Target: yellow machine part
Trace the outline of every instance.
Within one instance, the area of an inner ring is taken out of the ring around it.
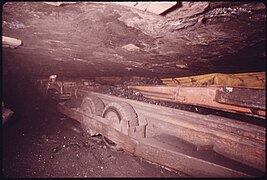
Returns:
[[[249,73],[229,74],[215,73],[202,75],[186,77],[176,78],[167,78],[161,79],[163,83],[169,86],[174,86],[178,85],[187,86],[226,86],[246,88],[261,89],[266,89],[265,76],[265,72],[252,72],[254,73]]]

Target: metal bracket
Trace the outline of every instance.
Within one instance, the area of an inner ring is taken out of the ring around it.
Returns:
[[[185,101],[185,97],[183,96],[181,96],[179,95],[180,91],[180,87],[182,86],[178,85],[176,91],[175,95],[174,96],[175,101]]]

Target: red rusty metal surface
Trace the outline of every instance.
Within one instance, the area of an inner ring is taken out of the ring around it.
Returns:
[[[266,114],[265,110],[255,109],[235,105],[219,103],[215,101],[215,98],[217,93],[220,89],[220,87],[203,87],[181,86],[128,86],[129,89],[133,89],[141,91],[144,96],[148,98],[167,101],[188,104],[202,106],[218,109],[226,111],[244,113],[250,115],[255,115],[262,118],[265,118]]]

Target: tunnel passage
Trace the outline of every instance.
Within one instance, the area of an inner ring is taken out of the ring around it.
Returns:
[[[11,108],[15,113],[3,130],[3,173],[9,177],[102,177],[106,176],[125,177],[129,176],[138,177],[187,177],[185,173],[170,171],[147,163],[139,159],[133,158],[124,153],[117,153],[108,151],[101,138],[86,139],[79,124],[58,113],[55,108],[55,102],[44,100],[34,87],[34,80],[47,78],[52,74],[58,74],[58,80],[95,78],[105,76],[117,76],[121,77],[138,76],[147,77],[146,81],[137,80],[129,83],[137,84],[159,84],[159,78],[180,77],[218,72],[223,73],[256,72],[266,70],[265,33],[266,20],[265,7],[262,3],[234,2],[205,2],[198,6],[193,3],[182,3],[171,11],[163,15],[158,15],[129,8],[117,4],[81,2],[59,6],[53,6],[40,2],[7,2],[2,7],[2,35],[22,40],[22,45],[16,48],[2,47],[2,99],[7,107]],[[243,121],[265,127],[265,121],[260,121],[256,118],[236,115],[208,109],[146,99],[126,90],[127,81],[110,89],[108,93],[121,97],[125,97],[159,105],[205,114],[209,113],[237,119]],[[111,166],[117,163],[123,163],[116,166]],[[125,168],[122,172],[119,168]],[[131,170],[127,168],[134,166]]]

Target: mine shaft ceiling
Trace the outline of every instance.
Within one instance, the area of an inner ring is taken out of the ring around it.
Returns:
[[[51,74],[68,77],[117,76],[135,75],[168,77],[193,75],[217,72],[227,73],[232,72],[242,72],[265,71],[265,60],[266,56],[265,47],[265,31],[266,23],[265,7],[263,3],[233,2],[177,2],[176,6],[162,15],[147,12],[113,3],[89,2],[80,2],[58,6],[49,5],[42,2],[7,2],[2,7],[2,35],[19,39],[23,41],[23,45],[17,48],[2,48],[2,66],[4,75],[14,75],[47,76]]]

